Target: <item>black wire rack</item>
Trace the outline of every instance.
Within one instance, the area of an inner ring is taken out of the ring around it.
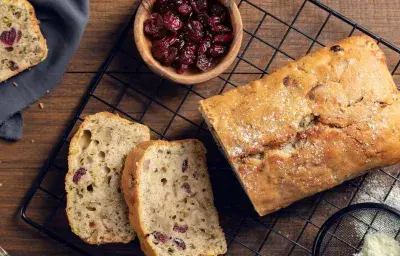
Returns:
[[[395,76],[400,64],[400,49],[396,46],[321,3],[313,0],[298,1],[298,9],[291,12],[285,10],[284,17],[273,13],[274,10],[261,1],[253,0],[239,0],[238,5],[244,19],[244,36],[241,50],[235,62],[228,70],[217,78],[201,84],[188,86],[174,84],[155,75],[145,65],[132,45],[132,17],[119,39],[92,82],[77,111],[29,192],[21,210],[21,218],[42,233],[85,255],[142,255],[136,238],[132,243],[91,246],[84,243],[70,231],[65,212],[65,202],[64,179],[67,169],[67,159],[69,140],[81,123],[86,115],[101,111],[108,111],[116,113],[125,118],[145,124],[151,129],[153,139],[161,138],[166,140],[189,138],[197,138],[203,141],[208,151],[208,164],[217,208],[220,214],[220,222],[226,234],[228,245],[227,255],[311,255],[314,238],[327,218],[340,209],[358,202],[385,202],[399,208],[397,196],[400,191],[400,165],[382,168],[334,188],[298,202],[278,212],[262,217],[257,216],[225,159],[219,151],[197,109],[199,100],[218,94],[264,76],[269,72],[299,57],[322,47],[328,43],[351,35],[365,34],[375,39],[386,54],[389,68]],[[353,241],[347,241],[340,238],[340,234],[335,234],[334,238],[357,251],[361,243],[362,237]],[[393,235],[398,239],[400,230]]]

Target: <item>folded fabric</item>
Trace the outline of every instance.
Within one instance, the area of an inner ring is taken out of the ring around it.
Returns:
[[[11,140],[18,140],[22,137],[23,129],[23,122],[22,118],[21,113],[18,112],[6,120],[0,128],[0,137],[4,139]]]
[[[43,96],[46,92],[52,90],[57,84],[66,70],[69,62],[76,51],[88,21],[89,13],[89,0],[75,0],[71,1],[59,0],[32,0],[31,2],[35,9],[37,17],[40,22],[40,27],[43,34],[46,39],[49,50],[47,59],[43,62],[29,70],[22,73],[0,84],[0,125],[0,137],[13,140],[21,139],[22,133],[22,119],[20,114],[14,115]]]

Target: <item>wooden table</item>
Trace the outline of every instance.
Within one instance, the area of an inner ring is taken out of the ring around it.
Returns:
[[[0,141],[0,245],[9,251],[11,255],[72,255],[73,251],[41,234],[23,222],[19,215],[19,210],[27,192],[66,126],[72,118],[77,106],[95,73],[107,55],[119,34],[133,12],[138,1],[132,0],[96,0],[91,2],[90,21],[79,49],[77,53],[70,63],[68,71],[57,88],[39,101],[45,105],[41,110],[37,102],[23,111],[24,121],[24,138],[18,142],[12,142]],[[355,0],[325,0],[324,3],[354,20],[400,47],[400,1],[377,0],[373,1]],[[298,0],[289,0],[285,1],[277,0],[263,0],[263,6],[274,14],[285,19],[293,15],[302,1]],[[244,21],[251,16],[252,12],[246,12],[242,13]],[[395,76],[398,82],[400,70]],[[314,21],[308,18],[310,23]]]

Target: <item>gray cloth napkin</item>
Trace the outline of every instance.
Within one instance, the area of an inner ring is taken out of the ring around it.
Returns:
[[[21,116],[18,112],[39,99],[48,91],[52,90],[60,80],[67,68],[69,62],[76,51],[88,21],[89,13],[89,0],[31,0],[36,12],[37,17],[40,21],[40,27],[43,34],[46,39],[49,50],[47,59],[43,62],[28,71],[23,72],[12,78],[0,84],[0,137],[5,139],[14,140],[19,140],[22,136],[22,120]]]

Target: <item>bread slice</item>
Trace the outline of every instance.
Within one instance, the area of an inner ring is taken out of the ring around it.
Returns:
[[[213,203],[213,195],[207,169],[205,155],[206,151],[202,143],[197,140],[184,140],[175,142],[159,141],[142,142],[133,151],[129,153],[126,161],[122,179],[122,187],[124,196],[130,211],[129,217],[131,223],[138,235],[142,249],[147,256],[176,255],[217,255],[225,253],[227,249],[224,233],[219,225],[218,215]]]
[[[0,82],[5,80],[24,70],[37,64],[44,60],[47,56],[48,49],[47,48],[46,41],[41,33],[39,26],[39,22],[36,17],[34,9],[28,1],[24,0],[0,0],[0,11],[1,15],[0,20]]]
[[[129,224],[128,209],[124,201],[120,187],[121,174],[126,156],[139,142],[150,140],[150,133],[148,127],[140,124],[134,123],[107,112],[102,112],[93,115],[87,116],[70,143],[68,163],[69,167],[65,183],[67,194],[67,214],[72,231],[87,243],[96,244],[119,242],[127,243],[134,238],[134,232]]]

